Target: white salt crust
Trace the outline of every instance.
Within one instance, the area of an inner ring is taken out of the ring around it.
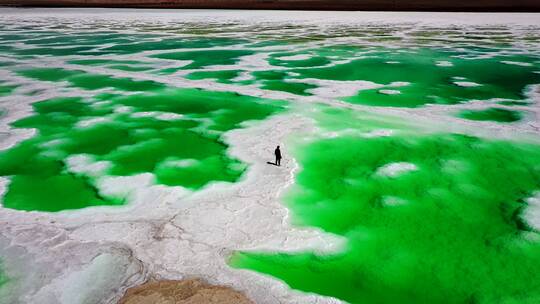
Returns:
[[[407,172],[414,171],[418,169],[416,165],[411,163],[403,162],[395,162],[397,163],[392,163],[384,165],[384,166],[379,168],[376,173],[377,175],[389,177],[398,177],[398,176]]]

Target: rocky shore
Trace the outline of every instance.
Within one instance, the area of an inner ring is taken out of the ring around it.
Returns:
[[[211,285],[197,279],[190,279],[177,281],[173,280],[149,282],[139,286],[131,288],[127,291],[124,297],[120,300],[120,304],[214,304],[253,304],[253,302],[247,299],[243,294],[228,287]]]

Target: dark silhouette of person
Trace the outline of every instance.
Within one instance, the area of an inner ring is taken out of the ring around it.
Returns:
[[[277,146],[277,147],[274,152],[275,156],[275,165],[280,166],[280,162],[282,157],[281,155],[280,146]]]

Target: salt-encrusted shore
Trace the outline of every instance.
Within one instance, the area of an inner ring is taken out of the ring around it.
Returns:
[[[0,233],[3,260],[8,273],[23,283],[16,294],[24,294],[23,298],[25,303],[79,303],[84,300],[97,301],[104,298],[106,303],[115,303],[127,288],[150,279],[179,279],[200,277],[212,284],[229,286],[243,292],[257,303],[339,303],[335,300],[291,291],[281,282],[249,271],[232,269],[225,263],[234,250],[260,249],[269,250],[315,250],[321,252],[332,252],[344,244],[341,239],[314,229],[298,229],[290,226],[288,210],[278,201],[281,191],[292,182],[293,174],[297,167],[293,159],[286,158],[281,168],[267,165],[271,152],[267,138],[281,144],[290,133],[309,131],[310,121],[291,115],[281,115],[249,128],[229,132],[227,140],[232,146],[230,153],[251,166],[243,181],[233,185],[216,183],[197,193],[190,195],[184,189],[152,185],[150,173],[132,177],[104,178],[100,184],[105,193],[129,193],[130,205],[119,207],[93,207],[75,211],[64,211],[56,213],[24,212],[1,208],[0,223],[4,228]],[[84,166],[84,158],[73,165],[78,171],[93,170],[92,165]],[[29,268],[41,275],[28,278],[25,274]],[[93,281],[93,288],[88,288],[89,281]]]

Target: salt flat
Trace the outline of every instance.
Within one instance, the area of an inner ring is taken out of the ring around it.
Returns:
[[[212,284],[229,286],[244,293],[256,303],[358,303],[362,298],[389,303],[403,297],[412,302],[473,301],[488,303],[531,300],[540,295],[534,270],[539,264],[537,192],[539,188],[538,150],[540,61],[539,14],[487,14],[352,12],[276,12],[254,11],[79,9],[1,9],[0,14],[0,164],[2,204],[0,211],[0,298],[7,303],[116,303],[126,289],[152,279],[202,278]],[[269,165],[276,145],[281,145],[285,157],[281,167]]]

